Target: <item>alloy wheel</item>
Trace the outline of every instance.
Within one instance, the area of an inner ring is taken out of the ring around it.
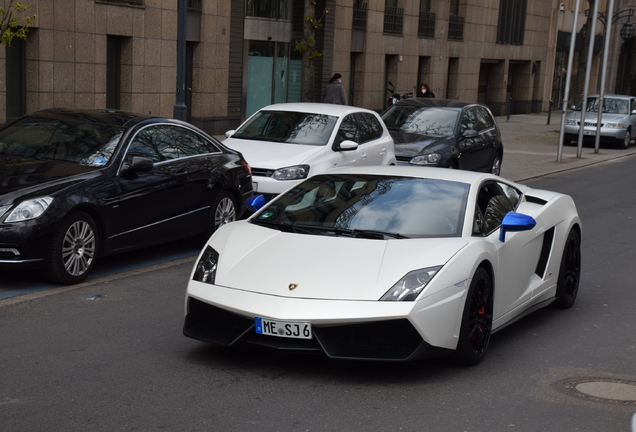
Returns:
[[[475,355],[479,356],[483,355],[488,346],[491,334],[492,318],[492,303],[491,299],[492,293],[492,286],[488,278],[482,277],[475,284],[471,299],[469,315],[469,337],[471,349]]]
[[[228,223],[236,220],[236,208],[233,200],[229,197],[225,195],[219,202],[216,208],[214,216],[214,225],[216,229]]]
[[[90,267],[95,255],[95,234],[90,224],[82,220],[78,220],[69,227],[65,234],[62,244],[62,259],[64,267],[69,274],[73,276],[80,276],[87,272]]]

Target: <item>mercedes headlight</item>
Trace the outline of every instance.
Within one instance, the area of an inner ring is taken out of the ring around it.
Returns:
[[[219,254],[211,246],[207,246],[204,252],[197,263],[195,271],[192,279],[204,283],[214,284],[219,257]]]
[[[21,203],[9,213],[4,222],[19,222],[34,219],[42,215],[52,202],[54,197],[46,196],[24,201]],[[1,208],[0,213],[2,213]]]
[[[380,300],[383,301],[414,301],[421,292],[442,267],[443,266],[436,266],[413,271],[409,273],[397,282]]]
[[[428,153],[430,154],[419,155],[414,157],[410,160],[410,164],[419,165],[435,166],[439,165],[441,159],[441,155],[437,153]]]
[[[276,180],[292,180],[303,179],[307,178],[309,172],[310,166],[308,165],[297,165],[299,166],[294,166],[277,169],[272,175],[272,178]]]

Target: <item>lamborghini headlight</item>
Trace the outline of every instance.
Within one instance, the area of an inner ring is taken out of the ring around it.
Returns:
[[[52,202],[53,198],[49,196],[27,200],[21,203],[14,209],[10,212],[4,222],[19,222],[34,219],[42,215],[44,212]]]
[[[421,292],[442,267],[443,266],[436,266],[413,271],[409,273],[397,282],[380,300],[383,301],[414,301]]]
[[[219,255],[214,249],[209,246],[207,246],[204,252],[201,256],[198,262],[192,279],[204,283],[214,284],[217,266],[218,265]]]

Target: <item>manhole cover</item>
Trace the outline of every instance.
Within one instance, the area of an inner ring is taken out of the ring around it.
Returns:
[[[636,406],[636,381],[606,378],[571,378],[558,382],[556,386],[558,390],[568,395],[588,400],[623,405]]]

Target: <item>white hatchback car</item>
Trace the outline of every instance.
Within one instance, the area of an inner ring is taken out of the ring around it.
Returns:
[[[228,131],[223,144],[241,153],[251,166],[254,190],[269,199],[311,175],[323,172],[334,167],[349,166],[396,165],[393,140],[379,115],[373,111],[356,107],[321,103],[285,103],[268,106],[258,111],[235,130]]]

